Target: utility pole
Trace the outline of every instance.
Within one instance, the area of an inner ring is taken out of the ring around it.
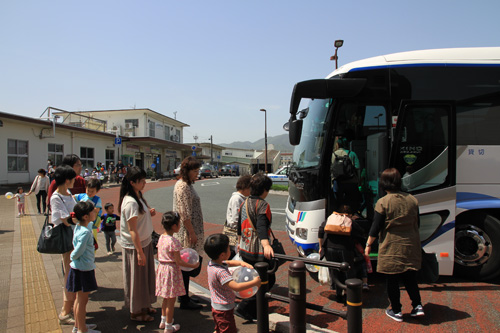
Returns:
[[[211,160],[211,164],[213,167],[213,138],[211,134],[210,138],[210,142],[211,142],[210,146]]]
[[[266,109],[261,109],[259,110],[265,113],[265,173],[267,176],[268,172],[268,153],[267,136],[267,113]]]

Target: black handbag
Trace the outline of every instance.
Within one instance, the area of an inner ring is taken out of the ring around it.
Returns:
[[[271,244],[272,249],[275,254],[279,254],[286,255],[284,248],[282,244],[275,236],[271,228],[270,230],[272,237],[273,235],[273,240]],[[278,259],[276,258],[272,260],[277,263],[278,267],[282,265],[287,261],[283,259]]]
[[[422,248],[422,256],[421,269],[417,273],[417,281],[421,283],[433,283],[437,281],[439,277],[439,264],[436,257],[436,253],[426,253]]]
[[[73,250],[73,229],[69,226],[67,226],[63,223],[55,226],[49,222],[49,216],[47,216],[43,225],[40,236],[38,241],[37,250],[39,253],[50,254],[62,254]]]

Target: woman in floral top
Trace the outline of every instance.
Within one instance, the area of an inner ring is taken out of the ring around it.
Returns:
[[[173,195],[173,210],[178,212],[181,218],[179,231],[173,235],[178,239],[183,247],[191,247],[201,254],[203,250],[204,238],[204,230],[202,213],[200,199],[193,186],[194,181],[197,179],[201,164],[194,156],[189,156],[182,161],[180,171],[180,178],[175,185]],[[180,309],[199,309],[203,306],[197,303],[189,297],[189,279],[198,275],[201,269],[202,256],[200,254],[200,266],[196,269],[188,272],[182,271],[186,294],[187,295],[179,297],[180,305]]]

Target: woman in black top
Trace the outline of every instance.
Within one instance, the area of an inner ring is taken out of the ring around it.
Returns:
[[[342,272],[336,269],[330,269],[330,274],[336,277],[337,280],[343,284],[345,284],[346,279],[356,278],[356,273],[354,269],[355,246],[351,235],[348,236],[326,233],[326,239],[324,229],[326,224],[325,220],[321,225],[318,232],[318,236],[320,243],[320,257],[326,256],[327,261],[338,262],[345,262],[349,263],[350,269],[346,272]],[[346,298],[341,287],[335,284],[336,293],[336,301],[340,303],[345,303]],[[346,205],[342,205],[339,210],[339,213],[344,214],[351,218],[352,216],[351,208]],[[351,234],[359,231],[355,228],[359,228],[355,222],[352,225],[353,230]],[[331,288],[334,289],[334,283],[333,278]]]

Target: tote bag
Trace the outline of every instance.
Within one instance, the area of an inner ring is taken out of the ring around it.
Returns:
[[[330,234],[345,235],[351,235],[352,221],[346,214],[341,214],[334,211],[328,218],[324,230],[325,232]]]
[[[62,254],[73,250],[73,246],[72,242],[73,236],[73,229],[69,226],[64,225],[64,223],[55,226],[49,222],[49,215],[46,218],[40,234],[37,247],[37,251],[40,253],[51,254]]]

